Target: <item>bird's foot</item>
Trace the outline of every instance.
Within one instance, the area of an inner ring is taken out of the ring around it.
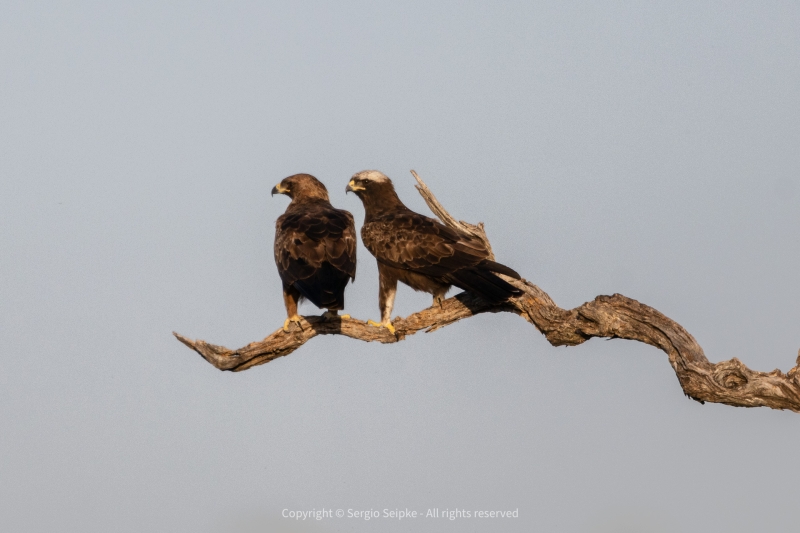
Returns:
[[[284,323],[283,327],[283,331],[289,333],[289,327],[290,323],[295,323],[302,331],[302,325],[301,323],[302,317],[298,315],[294,315],[294,316],[287,318]]]
[[[433,300],[432,307],[436,307],[442,309],[443,305],[444,298],[440,296],[434,296]]]
[[[334,310],[328,310],[322,314],[322,317],[326,319],[340,318],[341,319],[349,319],[352,317],[348,314],[338,315],[338,311]]]
[[[381,328],[385,328],[389,330],[392,334],[395,334],[395,329],[392,323],[388,320],[384,322],[380,323],[375,322],[371,320],[368,320],[366,324]]]

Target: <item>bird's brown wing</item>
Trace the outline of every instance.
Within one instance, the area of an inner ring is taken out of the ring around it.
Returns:
[[[274,251],[277,268],[284,285],[294,285],[302,294],[320,307],[328,307],[331,298],[338,300],[348,280],[355,279],[356,269],[356,239],[354,219],[349,212],[326,205],[316,204],[304,205],[283,214],[276,222],[276,229]]]
[[[390,266],[409,270],[434,277],[443,277],[459,269],[475,266],[488,257],[489,253],[480,241],[461,234],[428,217],[411,212],[385,216],[365,224],[362,229],[362,240],[371,253],[381,262]]]
[[[521,294],[518,289],[495,274],[503,274],[516,279],[521,277],[513,270],[489,259],[489,252],[480,240],[460,233],[430,218],[408,211],[386,215],[365,224],[362,228],[362,239],[365,245],[378,261],[392,267],[408,270],[428,276],[440,283],[451,284],[480,295],[489,301],[500,302],[511,296]]]

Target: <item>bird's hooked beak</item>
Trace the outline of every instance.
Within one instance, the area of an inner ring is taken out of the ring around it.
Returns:
[[[275,193],[279,194],[284,194],[288,193],[289,189],[284,187],[279,183],[272,189],[271,194],[273,197]]]
[[[365,190],[365,187],[359,186],[357,185],[353,179],[351,179],[346,188],[346,193],[349,192],[353,192]]]

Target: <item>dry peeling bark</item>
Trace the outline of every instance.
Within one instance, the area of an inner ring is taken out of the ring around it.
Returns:
[[[665,352],[686,395],[700,402],[711,402],[743,407],[763,406],[800,412],[800,352],[793,368],[784,374],[779,369],[768,373],[751,370],[736,358],[714,364],[709,362],[696,340],[680,325],[649,306],[619,294],[600,296],[572,310],[559,308],[544,291],[526,280],[519,281],[504,278],[523,290],[523,294],[500,305],[493,305],[469,293],[461,293],[444,301],[441,307],[429,308],[404,318],[394,318],[396,333],[392,335],[387,329],[373,327],[360,320],[335,318],[328,320],[318,316],[304,317],[301,329],[295,327],[288,333],[279,329],[264,339],[235,350],[174,334],[183,343],[197,352],[219,370],[241,371],[289,354],[317,335],[338,334],[369,342],[394,343],[420,331],[429,332],[474,315],[487,312],[511,312],[519,315],[536,327],[553,346],[575,346],[593,337],[628,339],[646,343]],[[482,224],[477,226],[457,221],[445,210],[413,170],[418,184],[417,188],[434,213],[447,225],[476,236],[488,243]]]

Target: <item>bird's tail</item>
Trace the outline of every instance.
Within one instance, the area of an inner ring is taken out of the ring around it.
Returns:
[[[521,295],[522,291],[496,275],[496,273],[505,275],[515,279],[521,279],[518,273],[512,269],[494,261],[484,260],[476,266],[459,270],[451,274],[453,284],[463,289],[477,294],[486,300],[493,303],[500,303],[507,300],[511,297]]]
[[[514,270],[504,265],[491,260],[485,259],[478,264],[476,268],[487,270],[497,273],[503,274],[510,277],[514,279],[520,280],[521,276]]]
[[[303,297],[307,299],[320,309],[339,310],[344,309],[344,294],[345,288],[350,278],[347,274],[337,269],[328,263],[324,263],[311,277],[301,280],[295,281],[294,285]]]

